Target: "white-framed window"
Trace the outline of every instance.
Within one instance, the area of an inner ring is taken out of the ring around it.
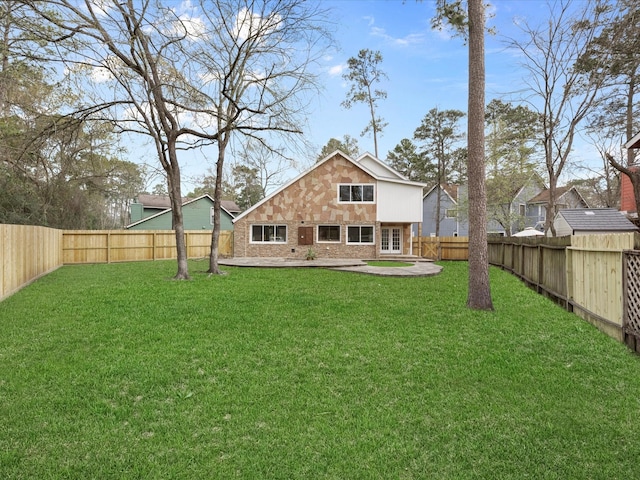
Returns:
[[[348,203],[374,203],[374,184],[340,184],[338,187],[338,198],[339,202]]]
[[[341,229],[339,225],[318,225],[317,230],[317,238],[316,236],[318,242],[341,242]]]
[[[524,204],[519,204],[519,215],[523,217],[526,216],[526,205]]]
[[[263,225],[251,225],[251,243],[287,243],[287,225],[277,225],[265,224]]]
[[[349,225],[351,226],[347,226],[347,244],[374,244],[374,227],[366,225],[360,226],[353,226]]]
[[[445,218],[450,219],[456,218],[456,213],[457,213],[455,208],[451,208],[453,209],[446,209],[445,212]]]

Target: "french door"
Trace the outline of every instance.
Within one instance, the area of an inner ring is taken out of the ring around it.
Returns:
[[[388,254],[402,254],[402,229],[399,227],[381,227],[381,253]]]

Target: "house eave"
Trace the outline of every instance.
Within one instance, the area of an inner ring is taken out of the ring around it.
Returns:
[[[626,143],[625,143],[624,147],[627,149],[636,149],[640,148],[640,132],[639,132]]]

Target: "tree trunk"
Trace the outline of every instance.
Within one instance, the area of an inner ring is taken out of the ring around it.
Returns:
[[[178,269],[174,279],[179,280],[186,280],[190,279],[188,271],[188,260],[183,221],[182,202],[180,179],[180,171],[175,148],[175,144],[168,146],[171,169],[167,171],[168,186],[172,210],[172,226],[174,230],[176,239],[177,261]]]
[[[549,188],[549,197],[546,208],[545,227],[545,233],[551,231],[551,236],[555,237],[556,235],[555,227],[554,222],[555,216],[557,212],[556,198],[557,184],[557,176],[552,174],[549,178],[550,179]]]
[[[221,210],[222,184],[224,160],[226,148],[229,138],[229,134],[225,133],[219,140],[217,144],[218,148],[218,158],[216,166],[216,178],[214,196],[214,216],[209,263],[209,269],[207,273],[219,275],[224,273],[220,269],[218,265]]]
[[[481,310],[493,310],[489,277],[485,176],[484,125],[485,91],[484,31],[485,25],[483,0],[468,0],[469,38],[469,83],[468,148],[469,222],[469,273],[467,306],[472,309]]]

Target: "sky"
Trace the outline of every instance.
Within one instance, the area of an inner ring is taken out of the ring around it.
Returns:
[[[430,22],[435,10],[435,0],[322,0],[321,5],[331,10],[331,17],[334,21],[337,48],[327,53],[317,69],[323,92],[311,102],[305,136],[316,147],[317,155],[331,137],[341,140],[345,134],[357,139],[361,152],[375,153],[372,136],[359,136],[371,118],[364,103],[345,110],[341,105],[351,85],[343,78],[348,58],[357,56],[359,49],[379,51],[383,58],[380,66],[388,78],[378,86],[387,93],[387,98],[379,101],[377,113],[388,123],[378,140],[380,158],[384,160],[389,152],[404,138],[411,138],[424,117],[431,108],[467,110],[468,54],[462,39],[431,28]],[[523,39],[523,33],[518,24],[525,21],[536,27],[548,17],[548,3],[538,0],[493,0],[488,12],[491,16],[486,23],[498,32],[494,35],[487,35],[485,41],[486,83],[486,104],[495,98],[514,101],[522,96],[526,72],[521,65],[521,59],[515,50],[507,48],[507,38]],[[597,152],[579,140],[574,153],[574,161],[597,166],[600,162]],[[213,165],[202,157],[196,157],[185,162],[185,177],[193,180]],[[300,165],[309,165],[315,158],[301,159]],[[283,180],[295,177],[299,172],[292,170]],[[191,181],[187,179],[186,191],[191,190]],[[579,172],[564,177],[565,182],[570,176],[579,176]]]

